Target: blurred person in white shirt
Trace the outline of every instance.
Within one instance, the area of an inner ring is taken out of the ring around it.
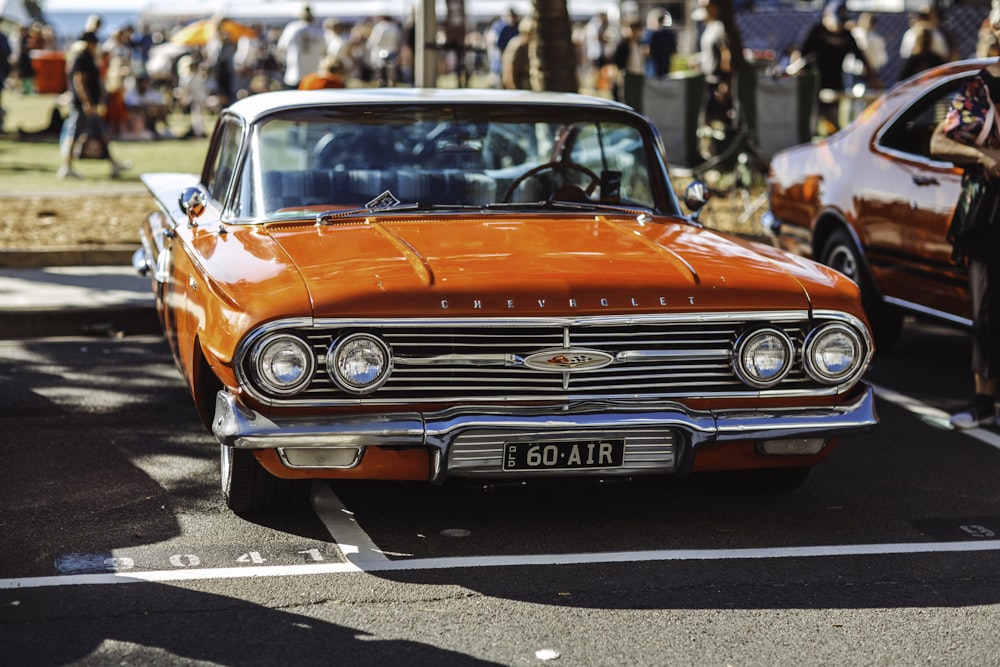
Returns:
[[[284,63],[285,71],[283,80],[286,88],[292,89],[297,88],[302,78],[307,74],[317,71],[321,61],[327,52],[327,43],[323,28],[315,22],[310,6],[304,5],[300,14],[300,18],[289,23],[282,32],[276,46],[277,53]]]
[[[369,62],[379,80],[380,85],[391,85],[389,70],[397,57],[402,43],[402,29],[399,23],[391,18],[385,15],[377,17],[372,27],[366,43]]]

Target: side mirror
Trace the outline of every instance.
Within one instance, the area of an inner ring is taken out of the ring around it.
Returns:
[[[198,187],[189,187],[181,195],[179,201],[179,205],[181,209],[188,217],[189,225],[194,226],[196,225],[195,219],[199,217],[204,213],[206,202],[204,193]]]
[[[711,198],[711,194],[707,185],[703,181],[697,180],[690,183],[685,190],[684,199],[684,204],[691,212],[691,219],[697,221],[701,210]]]

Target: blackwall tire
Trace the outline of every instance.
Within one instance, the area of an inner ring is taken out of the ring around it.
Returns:
[[[853,280],[860,288],[862,303],[872,329],[876,350],[887,351],[896,341],[901,331],[903,318],[902,312],[895,308],[886,304],[881,298],[867,270],[865,262],[852,237],[844,229],[837,229],[827,240],[820,255],[820,262],[837,270]]]
[[[299,509],[307,504],[310,485],[309,480],[290,480],[277,478],[269,473],[259,464],[251,451],[220,445],[220,472],[223,494],[226,504],[233,512],[243,515],[274,512],[281,512]]]

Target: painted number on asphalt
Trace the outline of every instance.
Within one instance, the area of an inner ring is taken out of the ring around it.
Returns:
[[[996,532],[986,527],[979,525],[971,524],[969,525],[961,525],[960,529],[975,538],[992,538],[996,537]]]

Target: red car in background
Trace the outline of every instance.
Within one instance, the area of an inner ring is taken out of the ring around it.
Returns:
[[[944,117],[955,92],[991,60],[966,60],[928,70],[894,87],[869,106],[852,124],[824,140],[779,151],[771,161],[769,177],[770,208],[764,222],[783,248],[815,258],[852,278],[861,288],[863,303],[874,331],[877,348],[886,349],[898,337],[905,313],[927,316],[963,326],[971,326],[971,311],[965,269],[953,263],[946,233],[960,190],[961,168],[930,156],[930,136]]]

